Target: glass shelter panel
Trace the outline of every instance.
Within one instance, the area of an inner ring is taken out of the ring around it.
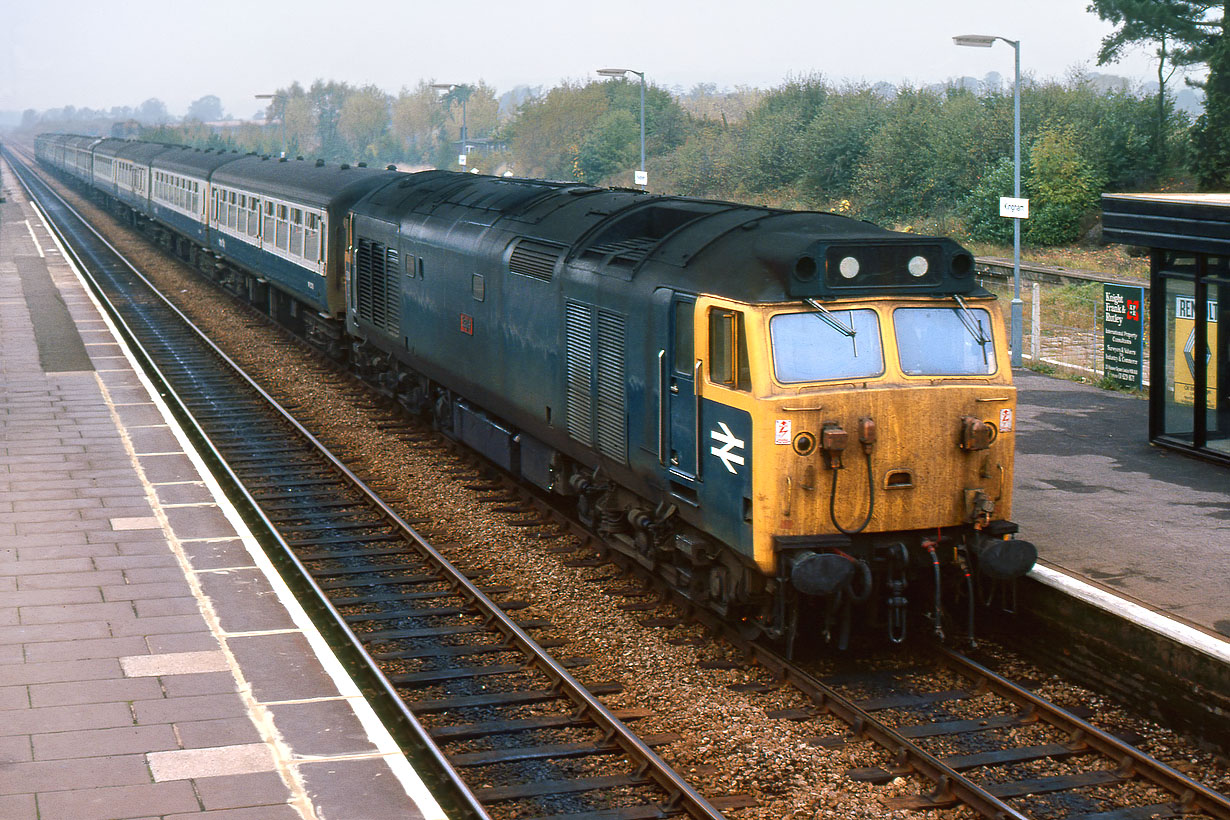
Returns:
[[[1191,344],[1194,350],[1195,336],[1194,306],[1195,286],[1193,280],[1167,277],[1160,280],[1161,293],[1155,293],[1153,298],[1163,298],[1165,307],[1164,339],[1170,355],[1165,356],[1165,381],[1162,393],[1162,435],[1176,438],[1188,444],[1192,443],[1194,434],[1194,402],[1195,362],[1185,350]]]

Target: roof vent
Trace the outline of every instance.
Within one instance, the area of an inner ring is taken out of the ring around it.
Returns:
[[[347,163],[343,163],[339,166],[341,170],[346,170],[350,168],[351,166]]]
[[[357,167],[364,168],[368,167],[366,162],[357,162]]]
[[[386,166],[386,170],[393,171],[397,170],[396,165],[392,164],[390,164]]]
[[[315,167],[323,167],[325,163],[323,159],[318,158],[315,162]]]

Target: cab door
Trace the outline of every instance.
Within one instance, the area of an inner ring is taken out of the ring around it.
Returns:
[[[664,457],[669,479],[674,488],[682,490],[685,495],[695,492],[698,462],[698,399],[696,389],[697,363],[694,340],[695,295],[672,292],[669,302],[668,331],[665,349],[662,353],[661,370],[665,386]]]

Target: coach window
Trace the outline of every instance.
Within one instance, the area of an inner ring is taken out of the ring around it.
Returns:
[[[247,232],[248,209],[247,196],[243,194],[239,194],[238,201],[237,228],[238,233],[243,234]]]
[[[262,230],[262,237],[267,240],[272,241],[275,233],[274,224],[274,211],[275,205],[271,202],[265,202],[263,223]]]
[[[248,200],[248,210],[247,231],[248,237],[256,237],[259,232],[259,202],[257,198],[250,196]]]
[[[292,208],[290,212],[291,217],[290,250],[292,255],[303,257],[304,243],[303,212],[298,208]]]
[[[304,256],[309,261],[316,262],[320,260],[320,218],[318,214],[309,212],[306,216],[306,222]]]
[[[709,312],[709,379],[712,383],[739,390],[750,390],[751,384],[747,350],[744,332],[743,312],[712,307]]]
[[[284,251],[288,249],[288,207],[285,205],[277,205],[277,216],[275,242],[276,247]]]

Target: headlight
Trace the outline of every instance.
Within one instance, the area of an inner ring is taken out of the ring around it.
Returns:
[[[847,279],[852,279],[859,273],[860,267],[859,261],[855,257],[849,256],[842,258],[839,264],[839,270],[841,275]]]
[[[927,259],[921,255],[917,255],[910,259],[907,266],[909,273],[914,277],[922,277],[929,271],[929,264]]]

